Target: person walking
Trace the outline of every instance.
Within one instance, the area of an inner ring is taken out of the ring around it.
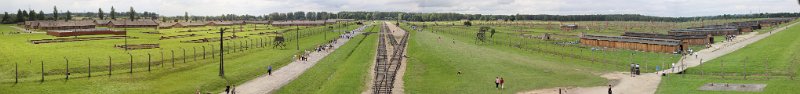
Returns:
[[[635,77],[634,74],[634,67],[635,67],[634,63],[630,63],[630,67],[629,65],[630,70],[629,71],[631,75],[631,77]]]
[[[272,70],[272,66],[270,66],[272,65],[268,66],[268,75],[271,75]]]
[[[640,66],[641,65],[637,64],[635,66],[635,71],[636,75],[640,75]]]
[[[608,94],[612,94],[612,86],[610,85],[608,85]]]
[[[499,77],[496,77],[495,81],[496,87],[496,89],[498,89],[500,84],[500,80]]]
[[[501,76],[500,81],[500,88],[503,89],[504,89],[504,80]]]

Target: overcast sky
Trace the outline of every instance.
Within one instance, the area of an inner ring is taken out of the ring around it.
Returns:
[[[325,11],[329,12],[350,11],[388,11],[411,12],[448,12],[478,14],[551,14],[565,15],[586,14],[640,14],[658,16],[683,17],[690,16],[705,16],[727,14],[739,14],[771,12],[800,12],[800,5],[797,0],[0,0],[0,11],[15,13],[17,9],[27,9],[42,10],[46,13],[52,13],[53,6],[57,6],[60,11],[69,10],[75,12],[97,12],[98,8],[102,8],[106,12],[110,11],[110,7],[114,6],[117,11],[128,11],[130,7],[134,7],[137,12],[147,11],[169,16],[183,15],[186,11],[191,15],[208,15],[239,14],[262,15],[274,12],[307,11]]]

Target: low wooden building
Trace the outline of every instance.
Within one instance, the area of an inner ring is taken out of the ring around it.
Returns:
[[[82,21],[64,21],[60,20],[58,21],[43,21],[27,22],[24,24],[29,24],[25,26],[32,29],[51,30],[57,30],[76,29],[88,29],[95,28],[96,25],[91,21],[86,20]]]
[[[172,27],[182,28],[193,27],[200,27],[207,26],[205,25],[209,22],[179,22],[177,23]]]
[[[564,25],[560,26],[561,30],[564,31],[571,31],[577,29],[578,29],[578,25],[572,24],[566,24],[568,25]]]
[[[737,35],[741,34],[740,29],[738,28],[691,28],[689,29],[675,29],[668,32],[671,35],[709,35],[716,36],[733,35]]]
[[[656,52],[671,53],[679,53],[688,47],[682,44],[680,40],[666,39],[646,38],[636,37],[614,36],[610,36],[588,35],[583,35],[580,40],[580,43],[584,45],[591,46],[605,47],[614,48],[626,49],[642,51]]]
[[[207,23],[206,22],[206,26],[230,26],[234,25],[234,23],[229,21],[211,21]]]
[[[97,26],[109,26],[109,22],[110,24],[111,20],[94,20],[94,22],[96,25]]]
[[[276,26],[319,26],[326,25],[326,24],[324,20],[318,20],[316,21],[282,21],[272,22],[271,25]]]
[[[794,18],[770,18],[768,19],[759,20],[757,21],[761,26],[766,27],[775,26],[781,24],[790,22],[796,19]]]
[[[345,22],[356,21],[353,19],[328,19],[324,21],[326,22],[324,23],[329,24],[335,24],[339,22]]]
[[[272,22],[270,21],[244,21],[245,24],[269,24]]]
[[[106,29],[79,29],[61,30],[51,30],[47,31],[47,35],[49,35],[59,37],[77,36],[88,35],[126,35],[126,31],[116,30],[109,29],[105,28]]]
[[[158,28],[161,29],[169,29],[175,27],[175,25],[178,23],[174,22],[167,22],[165,23],[159,23]]]
[[[626,32],[621,36],[634,37],[647,38],[666,39],[680,40],[682,44],[689,45],[702,45],[713,44],[714,42],[713,36],[709,35],[672,35],[664,34],[648,33],[630,32]]]
[[[762,26],[755,21],[749,21],[745,22],[735,22],[725,24],[728,25],[743,27],[750,27],[751,30],[756,30],[761,29]]]
[[[146,27],[154,28],[158,26],[159,25],[156,21],[152,20],[133,20],[135,21],[127,20],[115,20],[108,23],[110,27],[117,28],[148,28]]]

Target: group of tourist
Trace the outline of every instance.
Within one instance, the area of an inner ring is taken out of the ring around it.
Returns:
[[[498,89],[504,89],[504,79],[501,77],[496,77],[495,82],[497,90]]]
[[[635,77],[636,75],[640,75],[640,66],[639,64],[631,63],[630,68],[630,72],[632,77]]]
[[[731,41],[738,35],[727,35],[725,36],[726,40],[727,41]]]

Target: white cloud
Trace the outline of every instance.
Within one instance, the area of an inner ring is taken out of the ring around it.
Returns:
[[[390,11],[413,12],[446,12],[492,14],[564,14],[568,15],[577,14],[640,14],[660,16],[701,16],[727,14],[758,13],[765,12],[798,12],[800,5],[796,0],[0,0],[0,11],[14,12],[18,9],[26,9],[43,10],[48,13],[52,12],[52,7],[57,5],[60,11],[69,10],[75,12],[95,12],[99,7],[106,11],[110,11],[109,7],[114,6],[117,11],[128,11],[129,7],[133,7],[139,12],[144,11],[155,12],[165,15],[172,16],[183,15],[184,12],[188,12],[192,15],[207,15],[240,14],[262,15],[274,12],[313,11],[326,11],[330,12],[347,11]]]

